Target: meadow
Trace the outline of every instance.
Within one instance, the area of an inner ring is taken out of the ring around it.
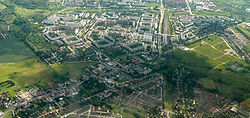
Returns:
[[[147,114],[143,111],[139,110],[130,108],[123,106],[122,106],[119,104],[111,104],[112,108],[113,108],[112,110],[113,112],[121,114],[123,117],[128,118],[144,118],[147,116],[144,114]]]
[[[249,42],[246,46],[250,51],[250,44]]]
[[[79,77],[84,71],[83,69],[87,66],[94,64],[95,63],[87,63],[83,62],[64,64],[56,64],[51,66],[47,66],[43,64],[39,58],[34,57],[30,59],[17,62],[5,63],[0,63],[0,82],[4,82],[9,80],[15,83],[15,86],[0,90],[0,94],[4,92],[9,92],[13,97],[15,94],[14,90],[15,91],[37,83],[38,83],[42,86],[45,86],[48,82],[53,81],[60,81],[74,77]]]
[[[15,62],[24,60],[34,57],[34,55],[31,50],[26,48],[24,43],[20,40],[12,39],[0,39],[0,48],[1,46],[0,53],[0,63],[2,63]]]
[[[186,46],[190,48],[192,52],[196,52],[199,56],[200,55],[204,56],[208,58],[207,62],[215,67],[216,70],[217,66],[220,67],[220,65],[223,65],[229,62],[234,61],[238,61],[242,63],[247,64],[242,60],[238,59],[233,53],[233,52],[226,44],[221,37],[216,36],[212,35],[213,36],[210,36],[206,39],[202,41],[197,42],[193,44]]]
[[[188,53],[192,53],[197,56],[200,56],[206,58],[206,62],[210,67],[211,65],[212,69],[208,69],[206,73],[206,69],[202,72],[202,70],[196,70],[206,75],[206,77],[200,79],[200,83],[201,83],[203,87],[209,90],[215,90],[224,95],[230,96],[231,97],[236,99],[235,94],[242,96],[241,98],[246,98],[250,96],[249,94],[245,94],[245,91],[250,91],[250,82],[249,77],[250,75],[249,70],[249,66],[245,61],[238,58],[233,53],[223,40],[221,37],[215,36],[209,36],[208,38],[203,40],[187,46],[191,49]],[[243,71],[232,71],[227,68],[235,64],[236,63],[238,63],[240,69],[241,67]],[[185,58],[191,58],[189,56]],[[231,52],[226,52],[229,50]]]

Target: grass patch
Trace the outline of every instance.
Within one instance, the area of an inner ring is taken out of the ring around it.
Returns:
[[[204,45],[203,45],[195,49],[195,51],[210,58],[214,58],[218,57],[222,55],[222,53],[217,51],[216,49],[210,47],[210,46],[206,44]]]
[[[236,60],[242,62],[242,61],[232,56],[227,54],[223,54],[224,52],[226,53],[226,49],[229,49],[225,43],[220,37],[214,36],[210,36],[206,39],[204,40],[202,40],[206,42],[205,43],[201,43],[202,41],[199,41],[193,44],[188,45],[187,47],[191,48],[196,47],[192,52],[197,52],[197,54],[196,55],[208,57],[207,62],[208,63],[215,67],[216,66],[222,63],[226,63],[231,61],[235,61]],[[214,47],[214,48],[212,47],[213,45]],[[207,43],[209,44],[206,44]]]
[[[156,3],[147,3],[146,6],[149,7],[153,7],[158,6],[159,8],[160,4]]]
[[[227,43],[224,42],[220,43],[216,45],[215,44],[215,48],[216,48],[221,51],[223,52],[227,52],[224,50],[229,49],[231,49],[225,44]]]
[[[248,45],[245,45],[246,48],[250,50],[250,43],[246,44]]]
[[[84,62],[65,64],[58,64],[50,66],[47,66],[43,64],[40,60],[36,58],[31,59],[14,63],[0,63],[0,70],[2,70],[0,73],[0,82],[4,82],[9,80],[13,82],[14,82],[15,85],[5,89],[0,90],[0,94],[4,92],[8,92],[12,95],[14,96],[16,92],[12,92],[14,91],[36,83],[40,83],[42,85],[46,85],[47,82],[52,81],[60,81],[63,79],[71,78],[80,76],[83,72],[83,69],[87,66],[88,66],[95,63],[84,63]]]
[[[46,18],[44,17],[48,16],[49,16],[49,15],[57,12],[56,10],[52,11],[53,10],[49,11],[51,10],[37,9],[29,9],[17,6],[15,8],[15,12],[16,14],[21,16],[24,17],[30,17],[37,16]]]
[[[219,37],[215,36],[210,36],[205,40],[203,40],[212,45],[213,45],[217,44],[223,41],[224,40]]]
[[[226,55],[222,56],[222,57],[217,59],[217,61],[224,62],[229,62],[234,60],[236,59],[229,55]]]
[[[32,10],[20,7],[15,7],[15,13],[23,17],[27,17],[30,16],[34,14],[34,10]]]
[[[12,118],[12,112],[10,111],[2,118]]]
[[[201,79],[203,87],[209,89],[216,89],[216,86],[213,80],[205,78]]]
[[[202,45],[199,43],[192,43],[194,44],[190,44],[186,47],[190,48],[192,48]]]
[[[42,64],[44,63],[41,63],[37,58],[33,58],[31,59],[18,62],[6,63],[0,63],[0,79],[1,77],[1,76],[5,76],[11,74],[18,73],[34,69],[38,68],[42,68],[46,66]]]
[[[68,73],[69,73],[69,76],[72,77],[77,77],[81,75],[85,68],[85,67],[95,64],[90,62],[90,63],[79,62],[81,63],[77,63],[63,64],[55,64],[51,66],[54,71],[55,69],[55,72],[62,75]]]
[[[22,41],[14,39],[8,39],[6,40],[0,40],[0,48],[1,46],[0,53],[0,63],[4,63],[15,62],[28,59],[34,56],[31,50],[25,47],[24,43]]]
[[[125,118],[146,118],[147,116],[146,117],[145,112],[140,110],[127,107],[116,104],[112,104],[111,107],[112,105],[113,111],[114,113],[118,113],[120,114]]]

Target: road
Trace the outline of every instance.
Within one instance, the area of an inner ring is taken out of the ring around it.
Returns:
[[[191,13],[189,14],[193,16],[193,14],[188,1],[189,0],[185,0],[187,6],[188,8],[188,12]]]
[[[162,31],[162,26],[164,18],[165,12],[164,3],[163,5],[163,0],[161,0],[161,8],[160,6],[161,12],[161,16],[159,26],[159,33],[163,32]]]

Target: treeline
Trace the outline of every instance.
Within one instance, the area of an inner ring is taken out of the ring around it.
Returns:
[[[215,33],[222,34],[223,31],[227,28],[234,25],[235,24],[229,21],[224,21],[226,22],[205,22],[201,24],[205,24],[207,25],[200,26],[200,24],[198,23],[194,24],[198,27],[199,27],[199,29],[197,33],[196,34],[196,35],[201,36],[209,35],[210,34]]]

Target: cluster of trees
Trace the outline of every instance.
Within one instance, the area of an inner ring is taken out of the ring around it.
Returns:
[[[234,23],[229,21],[221,22],[218,21],[214,22],[201,22],[201,23],[206,25],[200,26],[200,23],[195,24],[198,28],[199,26],[199,29],[197,33],[198,36],[203,36],[211,34],[215,32],[221,34],[222,34],[225,29],[229,27],[234,25]]]
[[[105,84],[104,83],[100,83],[97,79],[93,78],[90,79],[82,83],[80,88],[81,88],[80,94],[83,95],[85,95],[90,96],[98,93],[103,91],[107,88]]]

